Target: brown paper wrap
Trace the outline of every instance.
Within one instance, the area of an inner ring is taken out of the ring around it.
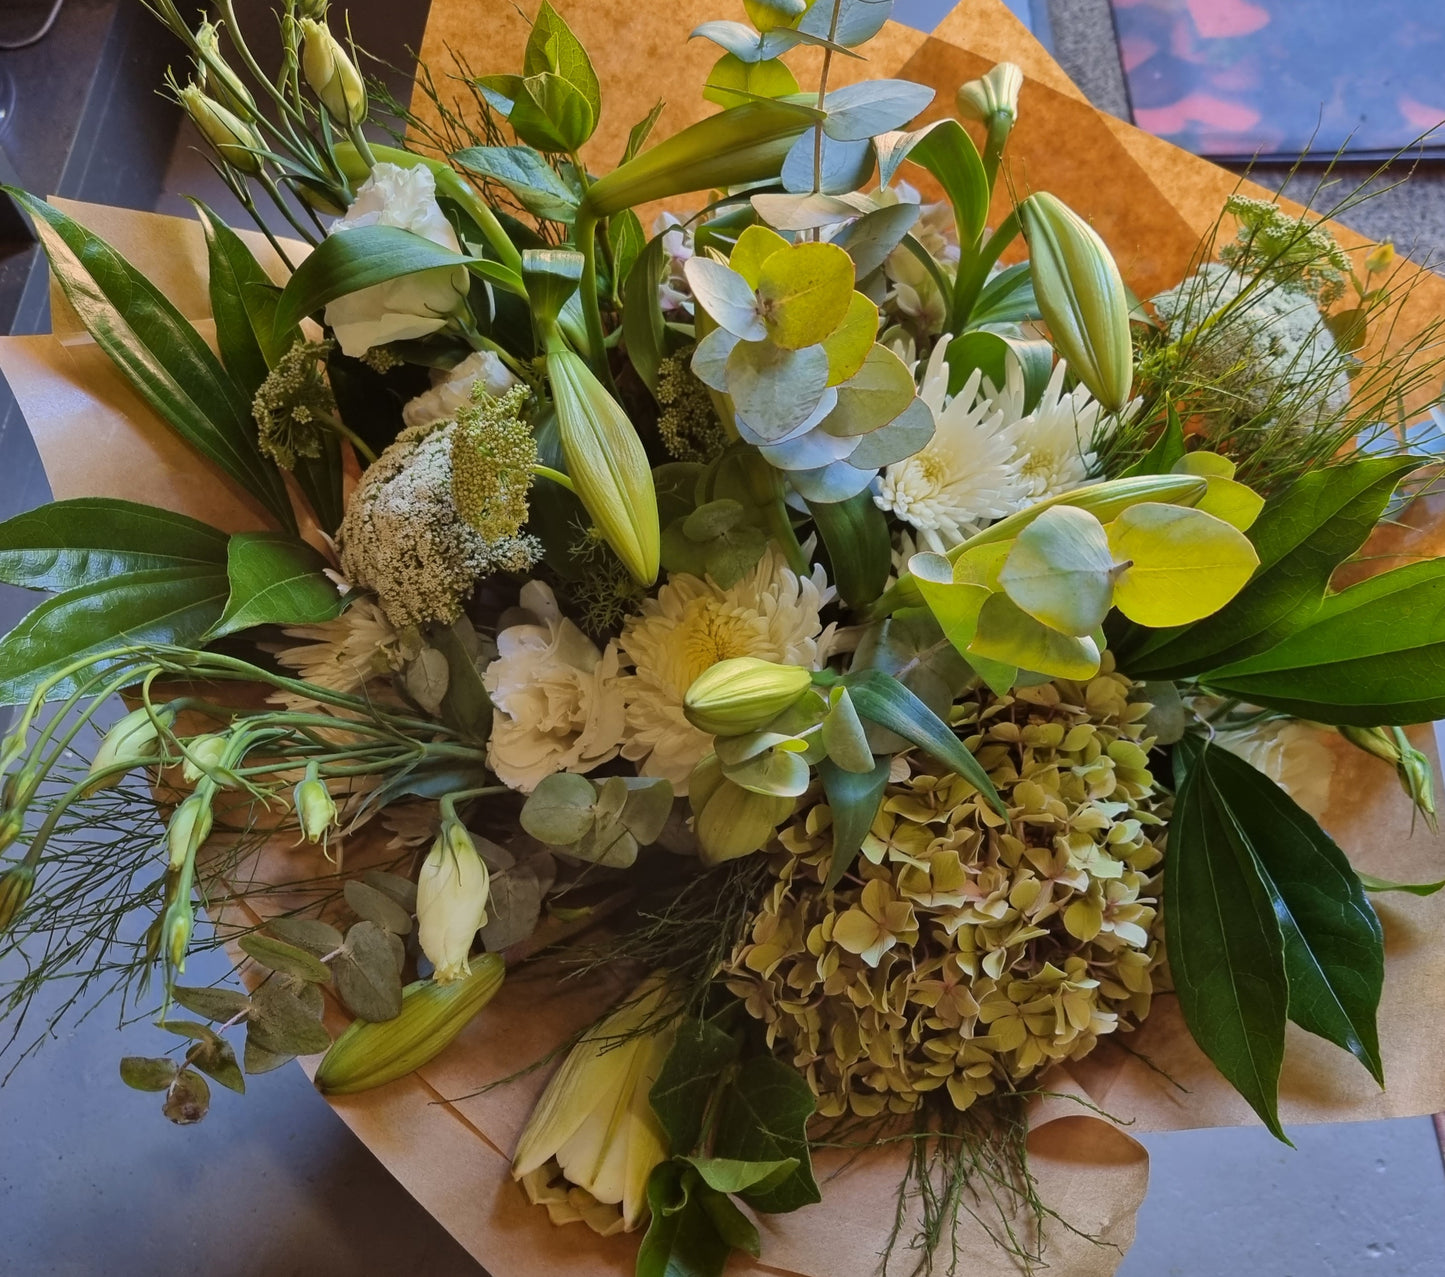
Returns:
[[[514,976],[451,1049],[418,1073],[375,1092],[331,1101],[335,1110],[408,1189],[496,1277],[608,1277],[631,1272],[637,1238],[598,1239],[578,1226],[555,1228],[509,1181],[508,1157],[546,1071],[479,1095],[479,1087],[538,1057],[594,1016],[605,989],[552,986]],[[1095,110],[998,0],[968,0],[930,36],[891,23],[869,49],[870,61],[834,60],[834,79],[897,75],[933,84],[940,93],[929,117],[948,111],[956,85],[1007,57],[1025,70],[1020,123],[1009,151],[1015,190],[1050,189],[1091,218],[1113,248],[1133,289],[1144,297],[1181,279],[1237,179]],[[1045,1257],[1052,1270],[1076,1277],[1108,1277],[1129,1245],[1147,1180],[1147,1157],[1128,1132],[1065,1096],[1073,1094],[1138,1131],[1253,1122],[1250,1111],[1195,1047],[1167,994],[1125,1052],[1110,1044],[1047,1082],[1060,1095],[1031,1114],[1031,1165],[1044,1201],[1093,1242],[1057,1226],[1047,1229]],[[61,302],[52,335],[0,339],[0,365],[34,433],[56,498],[102,494],[155,502],[233,530],[263,526],[260,509],[180,445],[121,382]],[[1445,1015],[1444,895],[1376,897],[1386,934],[1388,969],[1379,1027],[1390,1090],[1381,1094],[1349,1056],[1292,1028],[1282,1088],[1282,1113],[1287,1123],[1427,1114],[1445,1106],[1445,1062],[1436,1043]],[[658,135],[682,127],[707,111],[697,92],[716,50],[685,36],[701,20],[734,16],[715,0],[682,0],[651,8],[613,0],[555,0],[591,52],[603,84],[604,118],[586,156],[600,170],[620,155],[628,129],[662,95],[670,98]],[[818,1158],[824,1202],[791,1215],[762,1219],[763,1261],[735,1257],[729,1272],[870,1277],[890,1232],[902,1157],[896,1149],[875,1151],[844,1166],[838,1154]],[[1335,741],[1331,800],[1321,820],[1363,870],[1402,882],[1438,878],[1445,869],[1445,843],[1417,826],[1388,766]],[[203,240],[195,222],[74,205],[69,211],[107,237],[205,331],[209,322]],[[422,54],[442,77],[451,45],[479,72],[513,68],[527,31],[510,0],[434,0]],[[244,868],[247,879],[280,884],[329,870],[314,851],[271,844]],[[975,1225],[959,1241],[974,1277],[1013,1274],[1019,1269]],[[1398,331],[1414,332],[1445,311],[1445,281],[1421,274]],[[1437,524],[1391,534],[1390,553],[1421,553]],[[804,84],[815,72],[816,50],[799,50],[795,65]],[[269,912],[288,906],[274,893],[251,902]],[[259,237],[250,238],[270,270],[281,269]],[[1361,237],[1335,226],[1345,246],[1360,247]],[[347,857],[367,855],[365,839],[354,839]],[[1434,754],[1427,729],[1418,742]]]

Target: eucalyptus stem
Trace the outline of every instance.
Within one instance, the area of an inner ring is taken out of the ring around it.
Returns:
[[[830,46],[824,49],[816,105],[819,111],[823,110],[833,54],[832,44],[836,39],[842,4],[842,0],[833,0],[828,36]],[[820,120],[814,127],[813,190],[815,194],[821,192],[822,179],[823,125]]]

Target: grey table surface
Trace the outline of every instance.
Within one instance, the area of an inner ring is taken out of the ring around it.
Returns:
[[[117,1030],[117,1009],[104,1005],[85,1022],[70,1025],[0,1089],[0,1277],[160,1277],[200,1271],[216,1277],[353,1277],[405,1272],[437,1277],[474,1277],[484,1271],[400,1187],[292,1067],[256,1080],[244,1099],[222,1091],[203,1125],[177,1129],[159,1117],[153,1098],[124,1089],[115,1075],[118,1056],[154,1052],[159,1034],[143,1022]],[[1145,1135],[1152,1162],[1151,1189],[1139,1217],[1139,1239],[1118,1270],[1122,1277],[1220,1277],[1238,1271],[1257,1277],[1438,1277],[1445,1269],[1445,1171],[1430,1119],[1292,1129],[1293,1150],[1255,1128]],[[1127,117],[1127,100],[1114,46],[1107,0],[1048,0],[1048,18],[1056,54],[1097,105]],[[1445,252],[1445,178],[1423,170],[1408,187],[1384,195],[1353,214],[1359,229],[1429,256]],[[46,496],[31,459],[21,457],[3,481],[5,509],[24,508]],[[201,173],[184,141],[173,157],[159,206],[173,212]],[[898,0],[897,15],[927,30],[948,10],[951,0]],[[226,964],[212,954],[188,973],[198,983],[223,976]],[[1045,0],[1010,0],[1023,15]],[[1358,183],[1367,170],[1351,170],[1342,179]],[[1255,174],[1278,185],[1280,171]],[[1310,186],[1297,178],[1292,195]]]

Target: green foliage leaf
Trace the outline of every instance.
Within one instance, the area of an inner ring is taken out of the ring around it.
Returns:
[[[854,437],[872,432],[894,420],[914,403],[916,391],[911,372],[898,355],[880,343],[871,346],[858,370],[838,388],[838,404],[820,423],[821,430],[838,437]]]
[[[1024,389],[1024,412],[1030,412],[1037,405],[1047,385],[1053,369],[1053,350],[1047,341],[1016,338],[990,331],[972,330],[952,339],[947,348],[950,394],[959,394],[976,368],[998,389],[1006,387],[1009,362],[1017,363],[1022,374]]]
[[[844,601],[850,608],[860,608],[872,602],[881,593],[891,569],[891,544],[886,517],[867,491],[842,502],[809,504],[809,511],[829,557],[830,575]]]
[[[275,978],[257,988],[252,997],[251,1017],[247,1028],[246,1072],[264,1071],[251,1068],[250,1048],[253,1041],[259,1049],[272,1055],[289,1056],[323,1053],[330,1045],[330,1037],[321,1023],[319,1006],[306,1004],[297,994]]]
[[[601,112],[600,85],[585,49],[562,17],[544,0],[538,11],[524,54],[523,74],[532,75],[551,71],[567,81],[586,101],[595,119]]]
[[[817,407],[828,385],[829,361],[822,345],[787,350],[771,341],[738,341],[728,356],[726,366],[727,389],[743,422],[766,443],[782,438],[801,425]]]
[[[169,1120],[178,1125],[193,1124],[203,1119],[208,1111],[210,1102],[210,1089],[204,1078],[194,1069],[182,1069],[168,1090],[161,1110]]]
[[[464,616],[446,627],[432,627],[427,634],[428,641],[446,658],[448,670],[447,688],[441,704],[441,714],[444,722],[474,741],[486,741],[490,732],[493,708],[479,669],[481,654],[480,641],[469,621]]]
[[[728,51],[715,63],[708,76],[703,92],[704,99],[726,107],[740,105],[758,97],[776,98],[798,93],[799,86],[788,67],[778,59],[744,61]]]
[[[210,635],[214,638],[264,624],[290,625],[311,624],[329,620],[340,614],[345,602],[332,580],[325,575],[326,560],[308,544],[288,534],[265,532],[246,532],[230,537],[227,570],[231,592],[224,612]]]
[[[214,1022],[225,1022],[246,1011],[250,1005],[250,998],[241,991],[219,987],[198,987],[172,986],[171,993],[174,1001],[183,1008]]]
[[[226,371],[199,334],[158,290],[107,244],[49,204],[15,188],[4,188],[31,217],[57,282],[91,336],[141,398],[190,446],[218,467],[259,500],[284,528],[295,528],[290,502],[278,471],[258,450],[249,397]]]
[[[1299,717],[1334,725],[1391,726],[1430,722],[1445,715],[1445,560],[1435,559],[1388,571],[1326,598],[1308,624],[1268,650],[1199,676],[1210,688]]]
[[[840,141],[856,141],[901,128],[927,107],[936,94],[931,87],[904,80],[890,79],[863,79],[829,92],[823,101],[827,116],[822,126],[827,136]]]
[[[816,1102],[804,1078],[790,1066],[768,1055],[747,1059],[723,1095],[719,1108],[714,1149],[714,1156],[748,1162],[776,1162],[796,1160],[796,1168],[778,1184],[760,1184],[739,1193],[754,1209],[764,1213],[784,1213],[822,1200],[813,1176],[805,1128]]]
[[[608,219],[607,228],[608,241],[612,251],[614,288],[618,295],[647,241],[646,234],[636,213],[629,209],[614,215]]]
[[[1004,269],[983,287],[966,318],[969,324],[979,328],[985,325],[1004,324],[1015,324],[1042,318],[1033,289],[1032,274],[1026,261]],[[1026,395],[1026,407],[1038,399],[1029,400]]]
[[[1229,602],[1249,580],[1259,561],[1247,536],[1229,523],[1195,508],[1145,501],[1122,512],[1108,527],[1108,544],[1116,561],[1127,564],[1114,583],[1114,603],[1132,622],[1151,627],[1187,624],[1211,614]]]
[[[153,569],[180,568],[214,571],[226,563],[227,534],[201,522],[161,508],[116,499],[91,497],[49,503],[0,523],[0,581],[29,589],[63,591],[95,581]]]
[[[290,917],[278,917],[269,920],[266,924],[267,931],[279,939],[304,951],[317,958],[325,957],[341,946],[344,938],[341,932],[330,924],[314,918]]]
[[[98,579],[45,600],[25,616],[0,642],[0,704],[15,704],[26,699],[39,683],[77,661],[134,643],[196,645],[219,619],[230,586],[224,573],[212,565],[199,564],[132,572],[118,577]],[[68,695],[91,669],[66,677],[48,692],[50,698]]]
[[[885,756],[877,761],[870,772],[845,771],[830,759],[819,760],[817,768],[832,817],[833,850],[824,890],[833,890],[851,866],[861,848],[881,804],[891,765],[891,757]]]
[[[825,242],[801,242],[767,257],[760,266],[757,289],[757,307],[772,342],[792,351],[816,345],[829,336],[846,319],[853,294],[854,271],[852,259],[837,245]]]
[[[713,1157],[688,1157],[683,1159],[697,1171],[704,1184],[722,1194],[736,1194],[751,1189],[765,1190],[780,1183],[790,1176],[798,1167],[797,1159],[791,1158],[775,1161],[741,1161],[733,1159]]]
[[[1002,666],[1011,666],[1055,678],[1082,680],[1090,678],[1099,670],[1100,658],[1098,646],[1092,637],[1067,635],[1042,624],[1019,608],[1005,593],[991,593],[982,603],[978,614],[976,631],[967,651],[969,660],[979,657]]]
[[[334,959],[331,967],[337,992],[349,1010],[360,1019],[375,1023],[394,1019],[402,1011],[402,988],[389,933],[372,921],[364,920],[350,927],[342,952]]]
[[[655,1168],[648,1182],[649,1227],[638,1249],[635,1277],[721,1277],[731,1250],[729,1243],[720,1235],[702,1201],[706,1189],[695,1170],[682,1164],[666,1162]]]
[[[623,343],[629,360],[648,390],[656,397],[658,368],[666,355],[666,332],[658,292],[666,262],[663,234],[650,239],[638,256],[625,281],[622,320]]]
[[[483,178],[496,182],[509,191],[528,212],[542,218],[570,225],[575,219],[580,196],[536,150],[525,146],[504,147],[471,147],[457,152],[450,158],[462,168]]]
[[[1159,436],[1141,459],[1121,473],[1120,477],[1166,474],[1173,472],[1176,465],[1185,456],[1186,450],[1181,420],[1172,403],[1168,408],[1166,423]]]
[[[1069,635],[1080,636],[1090,634],[1102,623],[1112,604],[1116,557],[1104,528],[1092,514],[1076,507],[1061,505],[1047,510],[1019,533],[998,576],[999,582],[1013,602],[1043,624]]]
[[[1358,879],[1365,890],[1372,893],[1399,892],[1425,897],[1435,894],[1445,887],[1445,880],[1426,883],[1411,884],[1401,883],[1363,873],[1357,873]]]
[[[678,1157],[690,1153],[698,1146],[702,1133],[703,1123],[712,1095],[724,1073],[738,1057],[737,1040],[711,1021],[688,1017],[678,1024],[670,1051],[649,1094],[650,1104],[668,1137],[670,1151]]]
[[[123,1083],[133,1089],[146,1092],[157,1092],[166,1090],[175,1079],[180,1067],[172,1060],[166,1057],[148,1057],[128,1056],[122,1058],[119,1065],[120,1076]]]
[[[987,221],[991,187],[976,146],[960,122],[955,119],[945,119],[928,127],[907,151],[906,157],[925,168],[937,179],[954,210],[962,245],[971,246],[981,237]]]
[[[412,931],[412,917],[410,912],[401,905],[389,894],[363,881],[352,879],[346,882],[343,892],[347,904],[360,918],[371,922],[396,936],[405,936]]]
[[[593,826],[596,791],[586,778],[571,772],[559,772],[543,778],[524,802],[519,818],[523,829],[534,838],[553,846],[563,846],[575,843],[588,833]]]
[[[322,983],[330,982],[329,969],[309,952],[279,939],[257,932],[243,936],[239,942],[241,948],[252,959],[269,970],[309,982]]]

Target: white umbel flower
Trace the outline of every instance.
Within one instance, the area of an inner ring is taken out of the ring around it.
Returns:
[[[947,396],[949,369],[944,357],[946,338],[934,347],[919,395],[933,411],[936,427],[934,436],[920,452],[888,467],[875,483],[875,504],[917,530],[918,547],[942,553],[990,523],[1019,509],[1026,490],[1020,476],[1020,464],[1010,430],[1017,422],[1022,397],[995,397],[977,369],[956,396]]]
[[[726,590],[710,580],[673,573],[654,599],[645,600],[640,614],[627,620],[618,643],[636,671],[622,680],[630,735],[621,752],[627,759],[641,763],[641,775],[667,777],[678,794],[686,794],[688,778],[697,762],[710,751],[712,737],[690,724],[683,712],[684,694],[698,676],[719,661],[746,655],[815,669],[826,653],[829,636],[823,633],[819,612],[834,595],[820,566],[807,578],[792,572],[776,547],[770,545],[754,569]]]

